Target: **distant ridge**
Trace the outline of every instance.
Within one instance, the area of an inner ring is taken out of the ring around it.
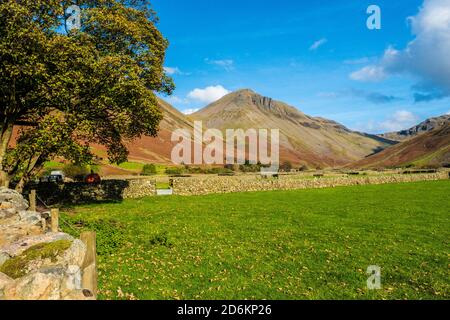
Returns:
[[[402,141],[433,130],[442,127],[446,124],[450,124],[450,115],[444,115],[442,116],[430,118],[414,126],[409,129],[396,132],[392,132],[379,135],[381,137],[397,141]]]
[[[450,165],[450,123],[445,123],[444,125],[435,127],[437,129],[423,130],[420,134],[416,134],[396,145],[390,147],[376,154],[349,165],[355,168],[376,168],[413,166],[414,167],[441,167]],[[420,125],[415,127],[422,127]]]

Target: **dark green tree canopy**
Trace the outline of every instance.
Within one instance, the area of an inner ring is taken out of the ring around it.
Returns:
[[[89,159],[88,143],[93,142],[106,146],[110,160],[114,162],[123,162],[128,155],[124,142],[144,135],[156,136],[162,115],[157,105],[156,92],[171,94],[174,87],[172,80],[165,74],[163,66],[168,43],[156,27],[157,18],[147,0],[86,0],[72,1],[50,0],[8,0],[0,2],[0,170],[11,174],[19,167],[7,153],[16,154],[25,150],[53,150],[44,154],[29,155],[34,159],[39,156],[41,162],[52,156],[63,156],[70,160]],[[64,28],[65,10],[74,3],[81,8],[81,28],[67,33]],[[19,125],[24,126],[15,151],[8,149],[13,127]],[[55,136],[55,140],[38,138],[44,127],[53,128],[49,134]],[[39,148],[31,147],[39,140]],[[28,149],[20,145],[28,145]]]

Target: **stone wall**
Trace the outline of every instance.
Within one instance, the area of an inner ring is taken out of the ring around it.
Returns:
[[[82,280],[85,270],[83,265],[87,250],[86,246],[82,241],[62,232],[49,232],[47,223],[44,216],[37,212],[27,210],[28,204],[19,193],[1,186],[0,191],[0,300],[89,300],[94,299],[94,293],[82,287]]]
[[[202,195],[214,193],[225,193],[254,191],[277,190],[286,190],[316,188],[323,188],[341,186],[395,183],[448,179],[448,172],[439,172],[431,174],[415,174],[413,175],[399,174],[371,176],[319,177],[307,177],[296,175],[282,175],[277,178],[263,178],[259,176],[204,177],[180,178],[173,178],[173,184],[174,194],[179,195]]]
[[[154,180],[144,179],[134,179],[130,180],[105,180],[98,184],[88,184],[80,182],[71,182],[62,184],[50,183],[43,183],[27,186],[24,193],[27,194],[31,189],[35,189],[39,198],[48,205],[63,204],[77,204],[110,201],[119,201],[125,199],[141,198],[147,196],[152,196],[156,194],[156,184]]]

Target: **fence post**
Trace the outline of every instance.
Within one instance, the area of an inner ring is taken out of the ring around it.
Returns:
[[[29,195],[30,208],[30,211],[36,211],[36,190],[32,189]]]
[[[51,209],[51,231],[54,232],[58,232],[59,230],[59,209]]]
[[[97,282],[98,274],[97,276],[96,253],[96,232],[83,232],[80,236],[81,241],[86,245],[87,249],[86,253],[82,267],[83,274],[82,275],[82,288],[90,290],[96,300],[97,298]]]

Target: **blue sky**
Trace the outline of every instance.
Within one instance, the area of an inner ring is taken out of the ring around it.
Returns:
[[[172,97],[165,98],[180,110],[188,112],[205,106],[227,92],[248,87],[259,93],[290,104],[309,115],[326,117],[342,123],[352,129],[375,133],[407,128],[426,118],[450,112],[449,88],[445,68],[439,64],[449,49],[445,44],[429,56],[434,58],[430,67],[427,63],[427,50],[433,50],[434,43],[448,40],[446,33],[439,33],[450,28],[450,4],[448,0],[425,0],[425,7],[423,0],[384,1],[378,0],[304,1],[284,0],[153,0],[153,6],[160,19],[159,28],[170,42],[166,62],[167,72],[173,75],[177,88]],[[373,3],[381,8],[381,30],[370,30],[366,27],[367,9]],[[433,17],[436,12],[443,12],[436,21]],[[406,18],[415,17],[413,21]]]

